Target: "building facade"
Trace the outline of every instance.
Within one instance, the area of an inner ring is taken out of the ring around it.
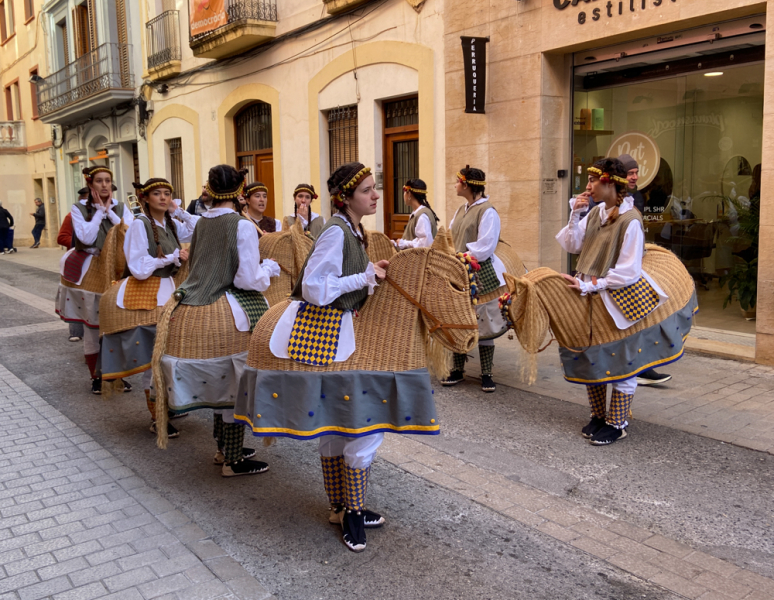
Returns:
[[[47,73],[45,37],[40,17],[41,0],[3,0],[0,4],[0,83],[3,92],[0,113],[0,171],[2,178],[0,189],[0,201],[15,219],[15,246],[31,245],[34,219],[31,215],[35,210],[34,198],[43,200],[46,213],[46,225],[41,238],[41,246],[55,246],[59,223],[59,207],[54,156],[50,128],[40,120],[37,108],[35,75]]]
[[[48,70],[37,88],[37,107],[41,122],[54,126],[54,142],[59,194],[64,201],[60,204],[60,220],[65,216],[77,197],[77,190],[85,185],[81,169],[96,164],[106,165],[115,173],[116,199],[125,200],[133,191],[132,182],[138,179],[142,155],[139,117],[144,114],[137,100],[142,84],[140,63],[141,57],[139,3],[122,0],[48,0],[42,8],[41,21],[47,33]]]
[[[563,254],[553,237],[568,219],[568,199],[586,188],[586,169],[599,157],[629,153],[641,163],[639,188],[645,200],[644,217],[647,242],[667,247],[679,256],[696,281],[700,308],[695,324],[721,339],[754,340],[756,361],[774,364],[774,238],[766,233],[774,231],[774,155],[770,141],[774,132],[774,67],[769,60],[774,35],[767,11],[774,3],[749,0],[496,0],[444,4],[446,183],[466,163],[487,171],[488,191],[503,220],[503,237],[515,245],[528,267],[543,265],[569,273],[574,258]],[[488,38],[486,114],[466,114],[461,36]],[[736,300],[723,307],[729,293],[728,280],[747,296],[757,294],[756,313],[743,312]],[[447,215],[460,203],[452,194],[446,193]]]

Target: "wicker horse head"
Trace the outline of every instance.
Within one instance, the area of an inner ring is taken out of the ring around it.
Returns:
[[[272,278],[270,287],[263,293],[271,307],[272,306],[286,300],[291,293],[306,258],[313,245],[313,240],[305,234],[300,220],[296,220],[290,229],[283,231],[264,234],[260,239],[259,247],[262,259],[272,259],[279,264],[281,273],[279,277]]]
[[[570,289],[560,274],[548,268],[538,268],[521,277],[505,276],[511,302],[507,309],[509,319],[523,348],[531,357],[528,380],[534,382],[536,356],[543,348],[549,329],[558,343],[567,379],[579,383],[590,383],[572,378],[572,371],[588,362],[588,368],[608,364],[613,371],[602,373],[611,380],[622,379],[652,367],[676,360],[682,353],[682,343],[688,333],[692,316],[697,309],[693,280],[678,258],[668,250],[648,243],[643,261],[643,270],[655,280],[669,298],[647,316],[627,329],[619,329],[606,309],[602,298],[596,294],[585,297]],[[624,348],[621,341],[638,335],[633,353],[631,344]]]
[[[347,361],[333,363],[325,367],[317,367],[287,359],[275,358],[268,346],[276,324],[288,306],[287,302],[272,306],[256,325],[251,340],[247,365],[262,370],[313,371],[341,371],[356,370],[379,371],[406,371],[430,367],[437,372],[447,370],[448,352],[467,353],[477,342],[476,315],[470,301],[469,278],[461,262],[450,253],[431,248],[405,250],[392,257],[388,271],[388,280],[381,283],[372,296],[365,303],[354,323],[356,351]]]

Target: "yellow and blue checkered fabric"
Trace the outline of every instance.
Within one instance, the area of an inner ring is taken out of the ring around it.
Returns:
[[[632,394],[626,394],[614,389],[612,395],[610,407],[606,421],[609,424],[619,429],[627,425],[627,417],[629,414],[634,395]]]
[[[346,480],[345,505],[349,510],[363,510],[365,507],[365,500],[366,496],[368,479],[370,471],[370,466],[365,469],[358,469],[345,465]]]
[[[321,460],[325,489],[331,504],[345,504],[345,489],[346,485],[344,468],[345,470],[345,465],[343,456],[328,457],[320,456]]]
[[[648,282],[643,275],[635,284],[622,288],[613,290],[609,290],[610,295],[616,304],[621,310],[627,320],[634,322],[638,321],[650,314],[659,305],[659,296],[655,289]]]
[[[298,310],[288,343],[288,354],[293,360],[315,366],[323,366],[331,364],[335,358],[339,341],[342,318],[344,312],[330,305],[323,307],[304,302]]]
[[[606,415],[607,393],[607,387],[606,383],[601,385],[587,385],[587,392],[592,416],[597,418],[604,419]]]

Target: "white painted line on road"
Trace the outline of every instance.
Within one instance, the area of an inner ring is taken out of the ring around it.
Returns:
[[[68,325],[64,321],[58,320],[59,321],[54,321],[36,324],[4,328],[0,329],[0,338],[6,338],[43,332],[55,331],[68,329]]]
[[[9,284],[0,279],[0,293],[10,297],[30,306],[40,310],[49,315],[54,314],[54,303],[53,299],[47,299],[25,291]]]

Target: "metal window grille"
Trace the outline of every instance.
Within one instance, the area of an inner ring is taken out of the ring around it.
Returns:
[[[412,125],[418,125],[418,97],[385,103],[385,127],[387,129]]]
[[[166,141],[169,149],[170,163],[170,181],[175,191],[175,197],[185,199],[184,186],[183,161],[182,146],[181,138],[174,138]]]
[[[237,152],[253,152],[272,148],[272,130],[271,107],[268,103],[259,102],[250,106],[235,117],[235,126],[237,141]]]
[[[334,108],[328,112],[329,150],[331,172],[335,171],[338,167],[349,162],[359,161],[358,130],[358,111],[356,105]]]

